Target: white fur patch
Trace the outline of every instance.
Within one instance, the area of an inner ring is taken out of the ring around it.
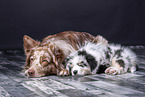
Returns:
[[[119,74],[127,72],[129,70],[133,73],[136,69],[137,61],[137,57],[135,53],[130,49],[126,47],[122,47],[121,45],[107,44],[103,42],[100,42],[96,44],[89,42],[90,43],[86,43],[86,45],[75,52],[70,54],[67,58],[71,58],[70,59],[66,64],[66,69],[70,70],[70,63],[72,64],[71,71],[72,75],[76,75],[74,73],[75,70],[77,70],[77,75],[83,75],[87,74],[91,72],[91,74],[95,74],[97,71],[99,67],[99,66],[105,64],[110,66],[106,69],[105,73],[112,74]],[[86,59],[85,56],[86,55],[78,55],[78,52],[82,52],[80,51],[84,51],[88,54],[89,54],[94,57],[97,63],[96,62],[97,67],[92,71],[90,69],[91,64],[88,64]],[[83,62],[88,65],[83,67],[78,65],[77,64],[81,62],[82,60]],[[120,64],[119,62],[120,60]]]

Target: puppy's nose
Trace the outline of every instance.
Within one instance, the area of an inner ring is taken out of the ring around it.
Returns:
[[[34,70],[29,70],[28,72],[29,76],[34,76],[35,72]]]
[[[76,75],[78,71],[76,70],[75,70],[72,72]]]

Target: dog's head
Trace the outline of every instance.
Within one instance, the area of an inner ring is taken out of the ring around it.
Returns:
[[[25,67],[25,75],[29,77],[39,77],[52,74],[57,74],[57,70],[60,69],[56,66],[58,66],[58,62],[62,62],[61,61],[63,58],[64,57],[62,51],[60,49],[56,49],[54,45],[49,45],[49,47],[47,43],[47,46],[43,46],[38,42],[34,40],[28,36],[25,35],[24,38],[24,47],[25,53],[27,57],[26,59],[26,63],[24,69]]]
[[[91,74],[91,70],[89,65],[87,61],[84,56],[79,56],[73,55],[75,56],[68,56],[66,59],[66,68],[72,76],[77,75],[82,75]]]

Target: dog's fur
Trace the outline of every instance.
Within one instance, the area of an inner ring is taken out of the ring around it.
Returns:
[[[101,36],[97,36],[99,37],[97,38],[104,41],[100,41],[100,43],[94,44],[96,43],[87,42],[86,45],[77,51],[73,53],[70,54],[66,59],[66,68],[72,76],[77,75],[82,75],[91,74],[102,73],[104,72],[108,74],[120,74],[125,73],[128,71],[132,72],[136,71],[137,63],[137,57],[135,53],[130,49],[126,47],[120,46],[122,45],[107,44],[107,40]]]
[[[40,77],[42,76],[55,74],[59,75],[59,72],[65,68],[63,67],[65,67],[63,63],[66,56],[67,56],[71,53],[79,49],[80,46],[84,44],[85,41],[96,42],[97,44],[97,38],[92,35],[91,35],[88,33],[82,32],[66,31],[53,35],[49,35],[48,37],[44,38],[42,42],[36,41],[30,37],[26,35],[23,37],[25,54],[26,54],[26,62],[24,67],[25,69],[25,75],[29,77]]]

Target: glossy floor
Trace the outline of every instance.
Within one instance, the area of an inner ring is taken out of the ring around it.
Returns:
[[[135,72],[134,74],[128,73],[120,75],[113,75],[101,74],[82,76],[77,76],[73,77],[69,76],[65,77],[54,76],[49,76],[38,78],[26,78],[21,70],[24,65],[25,61],[25,56],[21,50],[10,50],[0,51],[0,97],[52,97],[144,97],[145,95],[145,49],[142,45],[141,47],[135,46],[137,47],[130,47],[136,52],[138,56],[140,61],[139,66],[139,71]]]

